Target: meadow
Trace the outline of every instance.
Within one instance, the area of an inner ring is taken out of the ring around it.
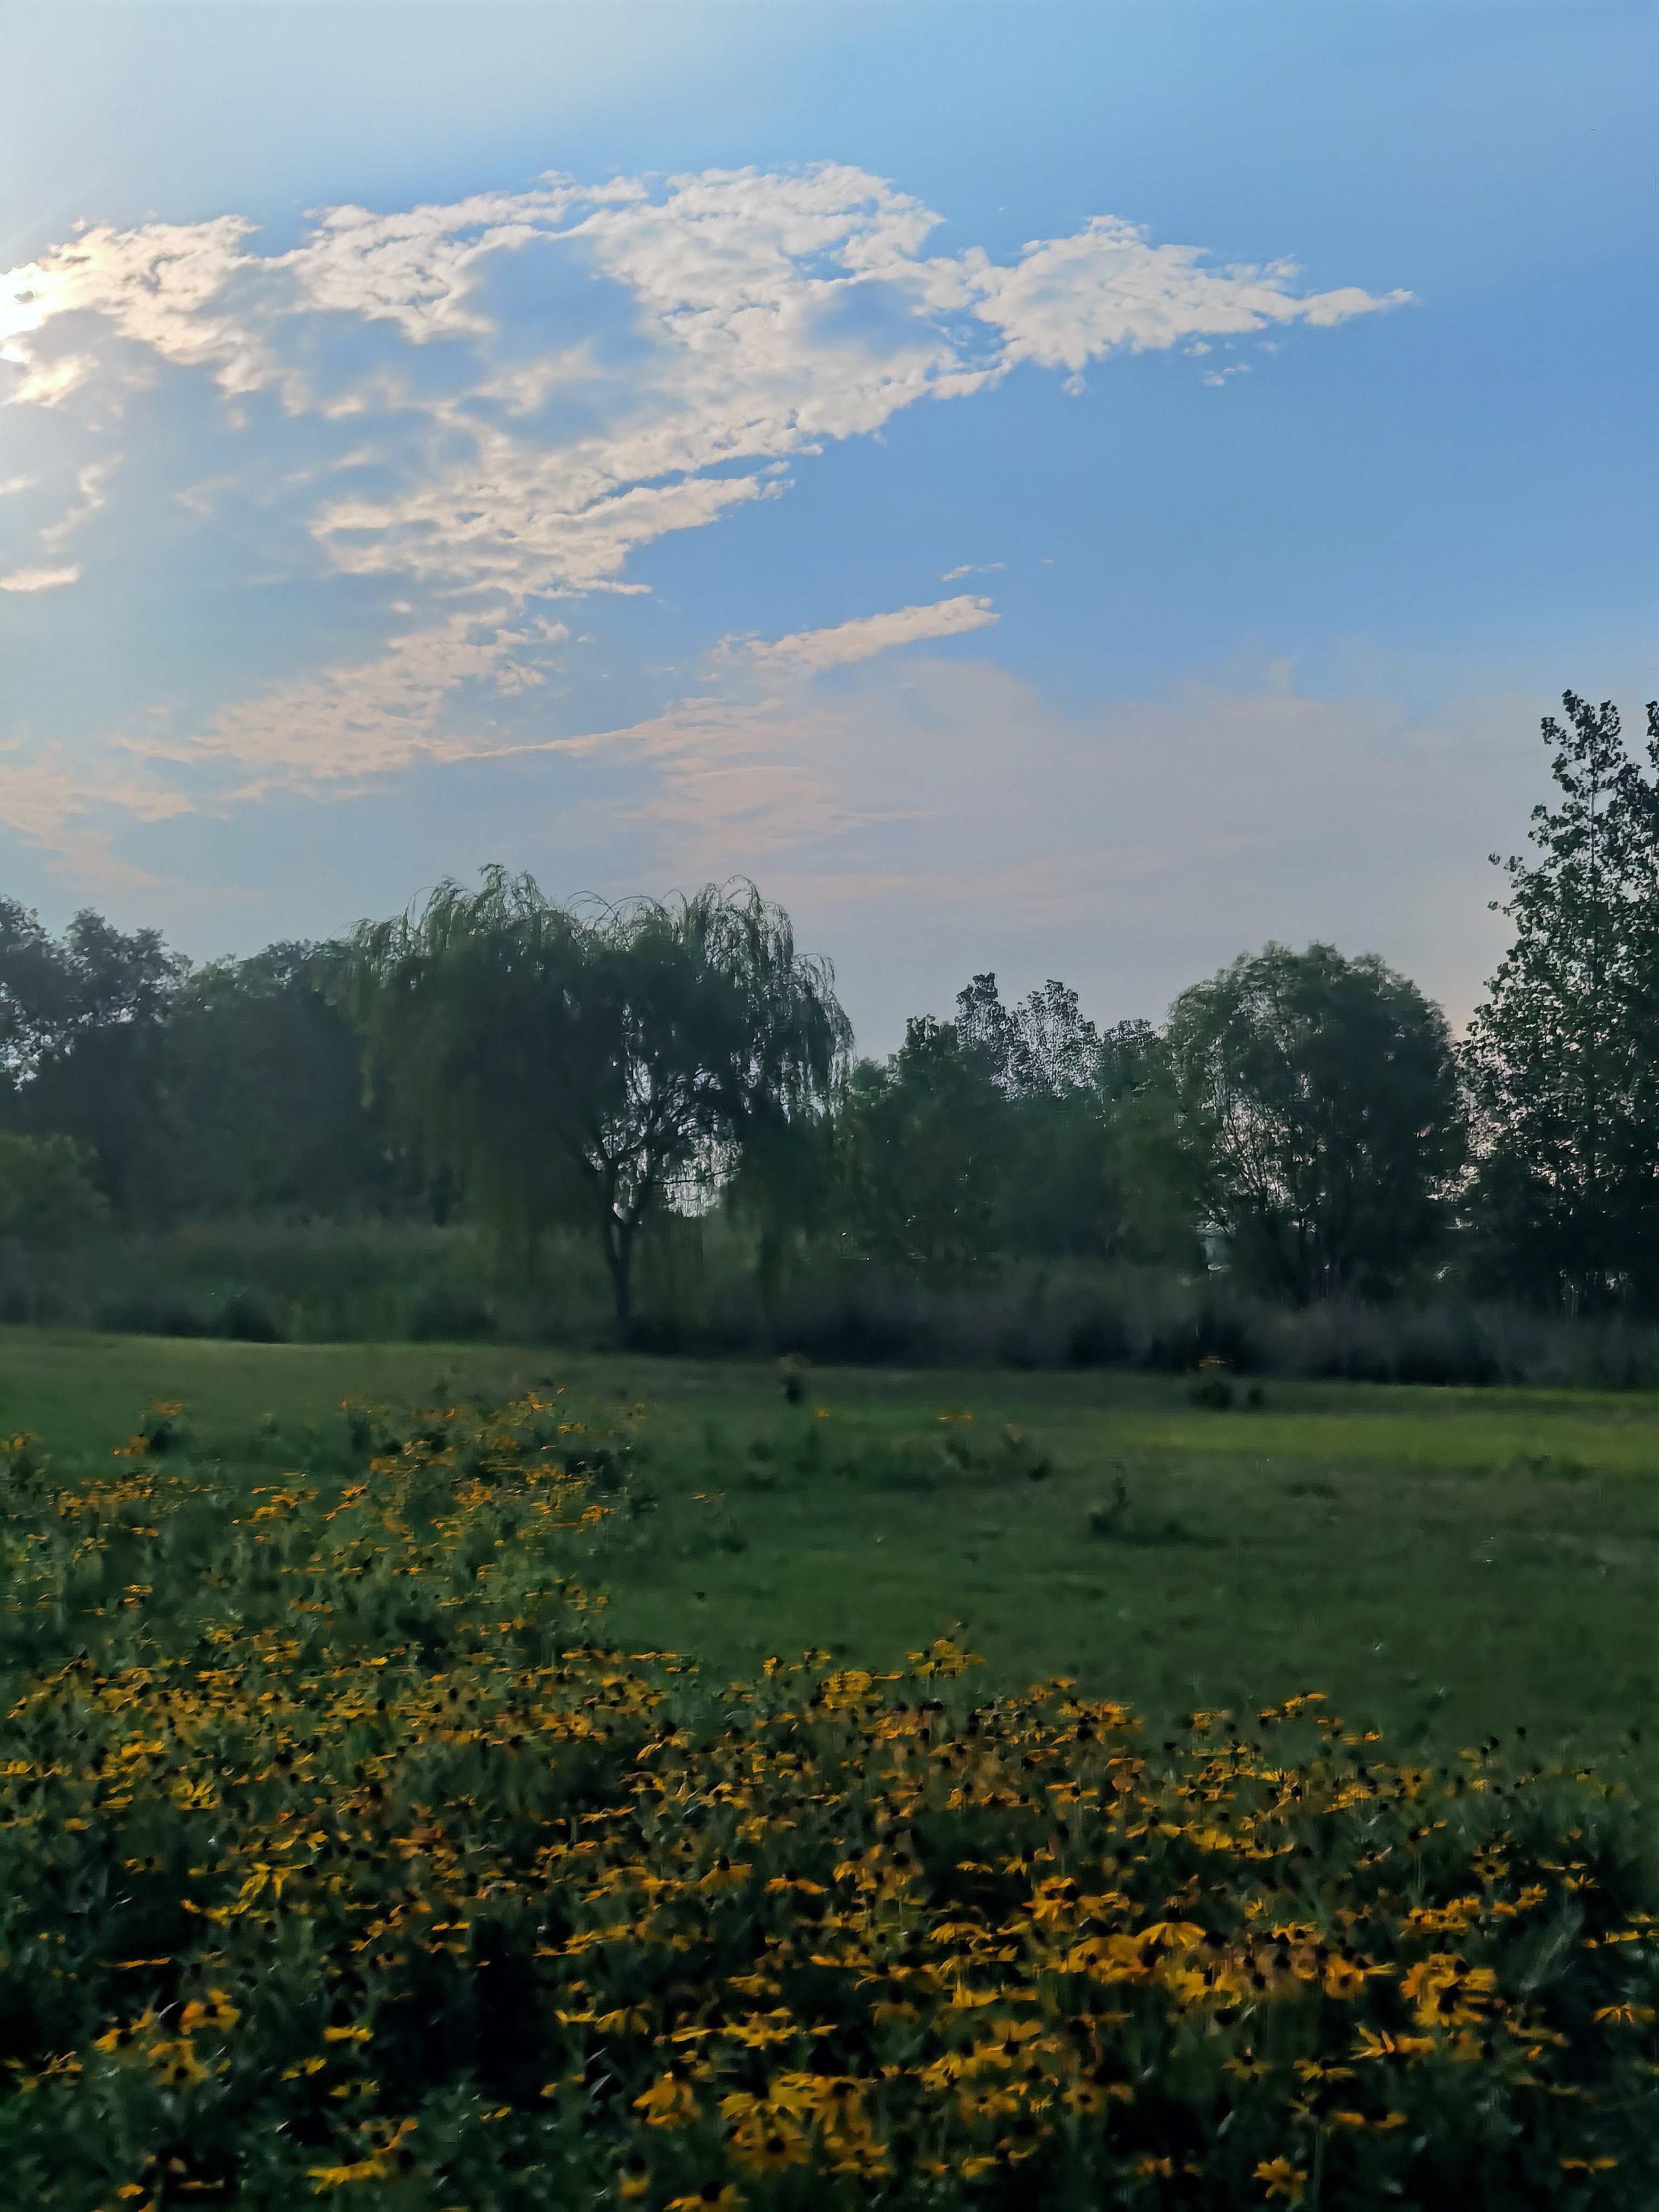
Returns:
[[[769,1656],[815,1646],[869,1665],[961,1627],[1000,1688],[1063,1670],[1158,1718],[1199,1705],[1244,1706],[1316,1687],[1397,1741],[1457,1745],[1519,1726],[1544,1755],[1632,1778],[1647,1771],[1644,1736],[1659,1676],[1651,1626],[1659,1585],[1659,1395],[1265,1382],[1260,1408],[1194,1404],[1193,1378],[1113,1374],[808,1369],[792,1407],[777,1364],[623,1358],[476,1347],[275,1346],[0,1332],[0,1430],[36,1430],[57,1453],[103,1453],[153,1400],[184,1401],[204,1453],[252,1482],[340,1440],[345,1397],[401,1405],[539,1389],[626,1433],[649,1510],[605,1536],[599,1576],[617,1638],[693,1655],[711,1674],[746,1674]]]
[[[1656,1407],[1632,1397],[1250,1384],[1231,1378],[824,1371],[466,1350],[256,1346],[13,1334],[0,1346],[0,2155],[11,2203],[81,2212],[269,2211],[315,2197],[397,2212],[893,2207],[1650,2204],[1659,2185],[1659,1982],[1645,1738]]]

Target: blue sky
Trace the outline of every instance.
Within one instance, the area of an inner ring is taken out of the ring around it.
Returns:
[[[1487,852],[1516,848],[1544,781],[1536,721],[1569,684],[1638,713],[1654,683],[1654,6],[935,3],[406,6],[396,0],[24,6],[0,9],[0,883],[58,923],[86,902],[205,956],[337,929],[499,858],[563,894],[661,890],[744,872],[790,907],[804,943],[833,956],[863,1042],[878,1048],[986,966],[1015,990],[1060,974],[1103,1019],[1159,1012],[1179,987],[1270,936],[1382,951],[1464,1014],[1500,944]]]

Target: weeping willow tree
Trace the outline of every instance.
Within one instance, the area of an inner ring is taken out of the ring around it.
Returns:
[[[403,915],[354,932],[351,998],[370,1051],[434,1159],[453,1172],[479,1212],[532,1268],[538,1239],[554,1224],[589,1224],[603,1244],[621,1342],[632,1329],[632,1266],[641,1230],[672,1199],[717,1187],[750,1152],[771,1158],[827,1102],[845,1064],[852,1037],[829,963],[798,954],[788,916],[747,883],[679,897],[574,909],[549,900],[530,877],[489,867],[476,891],[448,880]]]

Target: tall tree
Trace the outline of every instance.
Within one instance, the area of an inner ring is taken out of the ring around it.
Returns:
[[[904,1044],[883,1065],[865,1060],[855,1071],[842,1107],[838,1133],[854,1238],[866,1257],[945,1288],[972,1279],[991,1267],[1004,1243],[1006,1196],[1020,1133],[1015,1108],[1000,1081],[994,1052],[963,1038],[957,1024],[921,1016],[907,1020]]]
[[[1054,978],[1011,1007],[1003,1006],[994,973],[985,973],[957,994],[957,1034],[989,1065],[994,1082],[1013,1107],[999,1180],[999,1241],[1011,1253],[1048,1258],[1073,1256],[1188,1267],[1197,1263],[1196,1225],[1204,1212],[1188,1152],[1180,1140],[1162,1040],[1146,1021],[1124,1021],[1103,1032],[1081,1013],[1079,993]]]
[[[73,1139],[62,1136],[34,1138],[0,1132],[0,1240],[13,1239],[27,1254],[56,1256],[103,1227],[108,1208],[87,1176],[85,1159]]]
[[[89,1149],[97,1187],[118,1210],[130,1216],[149,1210],[158,1199],[162,1154],[161,1046],[167,1015],[189,965],[150,928],[125,935],[89,908],[75,915],[61,940],[52,939],[34,915],[10,899],[0,899],[0,1076],[4,1114],[13,1127],[26,1133],[67,1135]]]
[[[975,975],[957,998],[956,1036],[963,1049],[987,1056],[1000,1085],[1011,1096],[1022,1098],[1060,1097],[1093,1087],[1098,1078],[1103,1042],[1094,1023],[1082,1016],[1079,993],[1054,977],[1011,1008],[1001,1004],[994,972]]]
[[[383,1101],[364,1100],[362,1039],[340,1002],[348,958],[342,945],[276,944],[246,959],[215,962],[195,971],[176,994],[168,1023],[164,1059],[167,1115],[173,1144],[173,1200],[180,1211],[198,1215],[297,1210],[335,1218],[385,1208],[411,1195],[405,1166],[389,1140]]]
[[[726,1178],[748,1149],[778,1149],[781,1132],[829,1098],[851,1041],[828,963],[797,953],[788,918],[749,884],[578,913],[547,899],[531,878],[492,867],[476,893],[447,881],[416,910],[354,933],[354,1004],[397,1097],[418,1112],[425,1139],[530,1266],[541,1233],[556,1220],[587,1219],[599,1232],[611,1275],[619,1339],[631,1333],[633,1260],[641,1228],[672,1197],[707,1192]]]
[[[1165,1033],[1186,1132],[1208,1167],[1209,1201],[1242,1272],[1299,1304],[1338,1292],[1378,1296],[1395,1289],[1444,1228],[1466,1151],[1466,1125],[1455,1054],[1443,1014],[1407,980],[1370,955],[1347,961],[1331,946],[1315,944],[1302,954],[1274,943],[1177,997]]]
[[[1540,726],[1560,799],[1534,809],[1529,839],[1536,856],[1508,858],[1509,897],[1492,905],[1514,924],[1515,935],[1470,1025],[1467,1057],[1477,1110],[1480,1158],[1474,1210],[1486,1272],[1508,1289],[1536,1294],[1574,1310],[1601,1308],[1631,1296],[1650,1305],[1659,1292],[1659,703],[1648,705],[1647,770],[1627,752],[1617,707],[1564,694],[1565,723],[1547,716]]]

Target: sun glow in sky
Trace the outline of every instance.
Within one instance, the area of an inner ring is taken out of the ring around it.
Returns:
[[[251,5],[55,4],[0,15],[0,821],[8,888],[57,921],[88,901],[205,955],[335,929],[498,858],[562,893],[662,890],[744,872],[790,907],[805,944],[831,953],[868,1044],[990,965],[1014,988],[1062,974],[1103,1018],[1159,1012],[1175,988],[1268,935],[1383,951],[1463,1012],[1496,950],[1488,851],[1516,845],[1540,779],[1535,721],[1565,684],[1638,708],[1651,678],[1655,11],[1647,7],[890,5]]]

